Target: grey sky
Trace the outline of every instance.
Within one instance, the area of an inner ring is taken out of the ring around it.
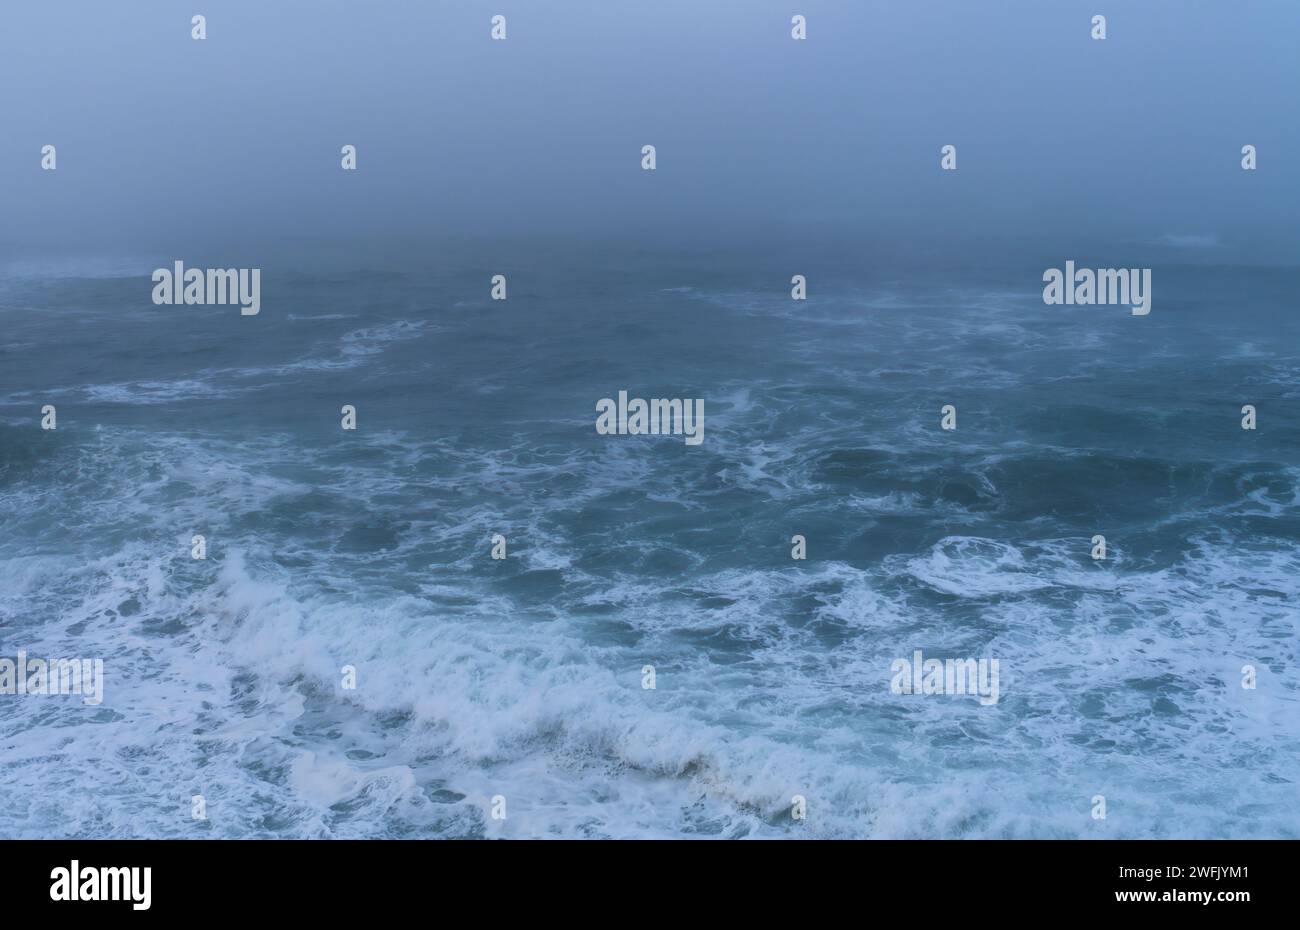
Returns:
[[[952,254],[1016,245],[1070,251],[1154,247],[1198,261],[1297,261],[1300,249],[1300,4],[1292,0],[999,0],[988,4],[959,0],[490,0],[292,0],[93,0],[13,0],[0,9],[0,246],[25,250],[160,248],[175,243],[251,243],[398,235],[423,236],[574,235],[661,243],[810,241],[903,242]],[[1259,149],[1259,171],[1241,171],[1240,148],[1249,142]],[[360,171],[341,171],[339,148],[357,145]],[[939,171],[939,148],[958,147],[958,171]],[[40,171],[40,147],[58,146],[58,171]],[[658,171],[640,171],[640,147],[657,145]],[[508,16],[509,39],[488,38],[493,13]],[[793,13],[808,16],[808,41],[789,38]],[[189,38],[193,13],[208,16],[208,40]],[[1094,13],[1108,16],[1108,39],[1089,38]]]

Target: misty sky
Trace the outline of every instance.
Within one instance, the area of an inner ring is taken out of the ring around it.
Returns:
[[[446,237],[556,235],[664,243],[774,241],[790,238],[919,242],[960,250],[961,244],[1026,243],[1062,250],[1160,248],[1195,261],[1297,261],[1300,254],[1300,4],[1292,0],[1001,0],[546,0],[274,0],[9,0],[0,7],[0,246],[13,250],[94,252],[198,243],[357,239],[385,235]],[[339,149],[346,142],[358,146],[359,171],[341,171]],[[488,21],[495,12],[508,16],[509,39],[491,41]],[[939,148],[949,142],[958,148],[958,171],[939,170]],[[1240,148],[1249,142],[1259,149],[1259,171],[1241,171]],[[793,13],[808,16],[808,41],[789,38]],[[40,170],[40,148],[57,145],[58,171]],[[192,14],[208,16],[208,40],[190,39]],[[640,170],[640,147],[658,148],[658,171]],[[1089,38],[1092,14],[1107,15],[1108,39]]]

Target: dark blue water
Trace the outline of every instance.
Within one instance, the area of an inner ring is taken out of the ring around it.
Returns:
[[[428,262],[419,270],[324,271],[263,264],[261,314],[243,318],[235,307],[153,307],[148,273],[174,255],[94,269],[11,268],[0,283],[0,653],[103,658],[105,702],[92,708],[69,696],[0,697],[0,836],[1299,836],[1300,705],[1295,676],[1300,615],[1300,333],[1297,270],[1155,267],[1153,312],[1042,304],[1040,268],[917,274],[785,267],[762,259],[622,254]],[[595,403],[622,390],[643,397],[704,398],[705,438],[596,435]],[[928,656],[999,659],[1000,699],[890,693],[890,662],[920,649]],[[509,274],[509,300],[489,301],[489,278]],[[790,300],[789,277],[809,274],[809,300]],[[58,429],[40,430],[41,405],[57,406]],[[340,429],[341,405],[357,407],[358,430]],[[1241,429],[1242,405],[1257,406],[1259,429]],[[207,560],[189,557],[194,533],[208,538]],[[957,407],[957,430],[939,429],[944,404]],[[205,796],[208,820],[190,819],[193,794]],[[791,559],[792,535],[807,537],[807,560]],[[489,557],[494,533],[507,538],[507,559]],[[792,796],[807,798],[807,821],[791,819]],[[1108,559],[1091,559],[1093,535],[1107,537]],[[357,668],[356,690],[341,687],[343,665]],[[504,821],[488,816],[497,794],[509,805]],[[1258,687],[1242,688],[1242,666],[1256,667]],[[1092,817],[1094,795],[1106,796],[1107,818]]]

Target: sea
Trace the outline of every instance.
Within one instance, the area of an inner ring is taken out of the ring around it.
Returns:
[[[1048,306],[1042,299],[1044,265],[896,269],[869,261],[796,268],[776,257],[591,247],[587,252],[429,254],[424,262],[262,261],[260,314],[229,306],[157,306],[150,300],[154,268],[225,266],[195,253],[0,265],[0,656],[102,659],[103,703],[72,695],[0,694],[0,837],[819,838],[1300,838],[1300,268],[1156,264],[1151,314],[1134,317],[1126,306]],[[598,434],[596,403],[622,391],[636,398],[702,398],[705,436]],[[896,693],[891,666],[924,657],[998,660],[998,701],[951,693]],[[807,275],[807,300],[791,299],[792,275]],[[507,299],[491,299],[493,275],[507,276]]]

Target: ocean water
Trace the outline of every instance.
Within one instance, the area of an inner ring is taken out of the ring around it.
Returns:
[[[1043,305],[1040,267],[993,272],[811,272],[808,301],[789,300],[789,270],[778,263],[627,254],[581,267],[514,260],[506,302],[488,300],[492,262],[431,262],[428,270],[301,270],[263,265],[261,315],[244,319],[234,307],[153,307],[148,273],[173,257],[90,266],[9,266],[0,284],[0,654],[104,659],[104,703],[87,707],[75,696],[0,696],[0,837],[1300,837],[1300,606],[1300,269],[1155,267],[1153,311]],[[704,398],[705,438],[596,435],[595,402],[622,390],[633,396]],[[890,693],[890,662],[921,649],[929,657],[998,658],[1001,699]],[[341,405],[356,405],[359,429],[340,430]],[[58,430],[39,429],[45,403],[58,407]],[[1259,429],[1240,429],[1242,405],[1257,406]],[[791,560],[791,535],[807,536],[808,559]],[[192,534],[207,536],[208,559],[190,558]],[[942,405],[957,407],[958,429],[940,430]],[[489,558],[495,533],[507,537],[508,559]],[[1093,561],[1090,538],[1101,533],[1110,557]],[[792,796],[807,798],[806,821],[790,817]],[[207,820],[190,818],[194,794],[206,798]],[[342,666],[357,668],[357,689],[342,689]],[[1245,664],[1257,668],[1258,688],[1241,687]],[[495,795],[508,803],[504,821],[489,816]],[[656,689],[642,688],[642,666],[655,666]]]

